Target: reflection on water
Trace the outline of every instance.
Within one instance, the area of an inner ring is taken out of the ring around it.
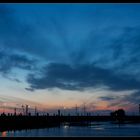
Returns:
[[[2,138],[3,137],[6,137],[7,136],[7,132],[5,131],[1,133]]]
[[[4,132],[0,132],[0,136],[3,137],[14,137],[14,131],[8,131],[10,132],[6,131],[2,131]]]
[[[140,136],[140,124],[124,124],[120,125],[108,123],[100,123],[100,125],[98,124],[93,123],[91,126],[84,126],[86,127],[78,126],[69,126],[66,124],[65,124],[60,127],[49,128],[41,129],[33,129],[27,130],[5,131],[0,133],[1,138],[2,137],[7,137],[5,136],[11,137],[18,136],[23,137],[27,136],[27,137],[48,136]]]

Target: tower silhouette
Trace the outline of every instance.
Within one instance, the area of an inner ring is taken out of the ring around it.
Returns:
[[[84,105],[83,109],[84,113],[84,117],[86,115],[86,111],[85,102]]]
[[[26,115],[28,115],[28,105],[26,105]]]
[[[37,107],[35,105],[35,117],[37,114]]]
[[[76,112],[76,117],[78,114],[78,110],[77,103],[75,108]]]

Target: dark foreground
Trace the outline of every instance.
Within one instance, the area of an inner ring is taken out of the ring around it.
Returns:
[[[91,122],[91,125],[89,126],[70,126],[67,124],[61,124],[60,127],[51,127],[35,129],[31,129],[13,130],[0,132],[0,136],[5,137],[36,137],[34,138],[41,137],[65,137],[86,137],[103,137],[104,139],[105,135],[107,137],[113,137],[113,139],[117,136],[130,137],[128,138],[133,137],[140,136],[140,123],[138,124],[133,123],[129,124],[113,124],[110,122]]]
[[[13,130],[30,129],[48,128],[53,127],[60,127],[60,125],[65,123],[69,125],[70,126],[90,126],[91,124],[91,122],[110,122],[116,124],[114,123],[120,124],[133,123],[137,124],[140,123],[140,116],[127,116],[120,118],[109,116],[0,116],[0,130],[1,132],[7,130]]]

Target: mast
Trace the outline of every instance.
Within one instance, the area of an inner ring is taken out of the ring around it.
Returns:
[[[37,107],[35,105],[35,117],[37,114]]]
[[[84,113],[84,117],[86,112],[85,102],[84,104],[84,109],[83,107]]]
[[[76,110],[76,117],[78,113],[78,108],[76,103],[75,112]]]
[[[26,117],[28,114],[28,105],[26,105]]]

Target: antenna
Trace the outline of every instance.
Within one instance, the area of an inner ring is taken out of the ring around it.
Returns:
[[[85,103],[84,104],[83,110],[84,112],[84,116],[86,112],[86,110]]]
[[[37,114],[37,107],[35,105],[35,117]]]
[[[28,105],[26,105],[26,115],[28,115]]]
[[[76,116],[78,114],[78,110],[77,103],[75,108],[76,112]]]

